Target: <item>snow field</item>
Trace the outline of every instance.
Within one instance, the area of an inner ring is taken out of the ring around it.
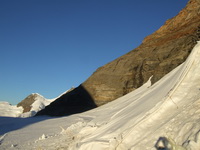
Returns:
[[[116,119],[112,118],[110,122],[104,126],[102,126],[87,136],[83,135],[83,140],[79,142],[78,146],[73,149],[92,149],[92,147],[97,147],[100,149],[106,149],[109,147],[115,147],[115,149],[132,149],[136,150],[145,149],[155,149],[154,145],[156,140],[162,135],[167,136],[166,133],[172,130],[174,138],[177,136],[177,132],[181,130],[180,135],[176,139],[181,146],[187,140],[188,136],[184,136],[187,132],[191,133],[191,129],[188,131],[182,128],[186,122],[180,118],[190,119],[188,121],[190,126],[194,126],[198,124],[199,118],[199,106],[194,109],[195,107],[193,104],[196,100],[197,102],[200,97],[199,92],[199,88],[197,88],[200,84],[200,80],[199,71],[200,71],[199,58],[200,56],[199,43],[192,52],[190,56],[184,64],[180,66],[169,74],[156,84],[151,87],[142,95],[138,98],[136,93],[136,99],[132,99],[133,106],[130,102],[125,108],[123,105],[119,112],[115,111],[116,115],[114,115]],[[168,122],[176,117],[182,116],[178,119],[179,124],[175,124],[170,128]],[[193,117],[183,113],[187,113],[191,111],[190,109],[197,113]],[[159,129],[159,133],[156,134],[155,138],[148,139],[147,137],[151,137],[153,133],[157,131]],[[182,110],[183,106],[187,108],[189,104],[192,104],[192,107],[186,111]],[[197,133],[200,128],[200,126],[195,127],[193,133]],[[120,100],[115,101],[119,107],[121,106]],[[148,141],[152,141],[150,143],[146,144]],[[133,91],[133,98],[135,95]],[[165,129],[162,128],[166,125]],[[105,117],[106,119],[109,115]],[[183,122],[182,124],[179,122]],[[106,113],[110,114],[109,112]]]

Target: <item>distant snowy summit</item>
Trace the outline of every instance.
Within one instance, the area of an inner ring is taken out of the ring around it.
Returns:
[[[43,109],[58,98],[64,94],[70,91],[71,90],[67,90],[67,91],[63,93],[57,97],[53,99],[47,99],[45,98],[41,95],[37,93],[33,93],[28,96],[23,100],[15,106],[16,105],[12,105],[7,102],[0,101],[0,116],[9,117],[29,117],[33,116],[39,111]]]
[[[45,98],[41,95],[37,93],[32,93],[18,104],[17,103],[17,107],[22,107],[23,109],[23,114],[22,112],[21,117],[28,117],[33,116],[39,111],[43,109],[48,105],[56,99],[47,99]]]
[[[50,100],[45,98],[41,95],[37,93],[32,93],[18,104],[15,106],[16,105],[12,105],[7,102],[0,102],[0,116],[11,117],[29,117],[33,116],[39,111],[43,109],[53,101],[54,101],[54,99]]]

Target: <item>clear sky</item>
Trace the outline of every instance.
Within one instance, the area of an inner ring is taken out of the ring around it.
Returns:
[[[12,104],[16,104],[32,93],[38,93],[47,98],[54,98],[74,86],[75,87],[83,82],[99,67],[130,51],[140,45],[144,37],[154,32],[167,20],[175,16],[187,4],[188,0],[0,0],[0,101],[7,101]]]

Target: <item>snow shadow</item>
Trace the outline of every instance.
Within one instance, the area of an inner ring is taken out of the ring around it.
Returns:
[[[97,107],[92,97],[86,89],[85,89],[83,85],[79,85],[78,87],[71,91],[63,95],[49,105],[44,109],[37,113],[36,116],[46,115],[53,116],[66,116],[70,115],[87,111]]]
[[[0,117],[0,136],[11,131],[17,130],[25,127],[32,124],[43,121],[49,119],[53,119],[53,117],[41,116],[43,117],[36,117],[22,118],[6,117]]]

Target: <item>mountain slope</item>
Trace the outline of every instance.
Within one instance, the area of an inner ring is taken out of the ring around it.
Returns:
[[[200,6],[199,1],[195,0],[190,0],[185,8],[181,10],[179,14],[173,18],[169,20],[159,29],[153,34],[148,36],[144,39],[142,44],[137,48],[124,55],[100,68],[87,80],[82,84],[92,96],[94,100],[97,105],[101,105],[128,93],[141,86],[153,75],[153,78],[151,79],[152,83],[156,82],[162,77],[176,67],[186,60],[187,57],[196,43],[198,39],[197,31],[200,26]]]
[[[163,149],[184,150],[200,150],[200,108],[200,58],[200,40],[186,61],[153,85],[151,85],[151,79],[141,87],[130,93],[109,103],[95,109],[79,114],[68,116],[69,117],[51,118],[39,117],[29,118],[22,120],[15,120],[8,118],[0,118],[1,133],[5,133],[0,138],[0,149],[45,149],[52,150],[56,149],[87,150],[115,150],[113,149],[120,150],[159,150]],[[1,131],[14,125],[19,127],[21,124],[21,129],[9,133]],[[28,125],[31,121],[33,123]],[[22,123],[27,123],[23,125]]]
[[[200,0],[189,0],[187,5],[178,15],[173,18],[169,20],[159,29],[154,33],[146,37],[141,45],[137,48],[124,55],[113,61],[103,66],[98,69],[83,83],[79,87],[75,89],[71,92],[64,95],[43,110],[36,115],[50,115],[54,116],[67,115],[77,113],[77,108],[81,112],[104,104],[114,100],[136,89],[141,86],[152,76],[151,82],[153,84],[163,77],[166,74],[185,61],[192,49],[196,43],[200,36],[199,30],[200,26]]]

